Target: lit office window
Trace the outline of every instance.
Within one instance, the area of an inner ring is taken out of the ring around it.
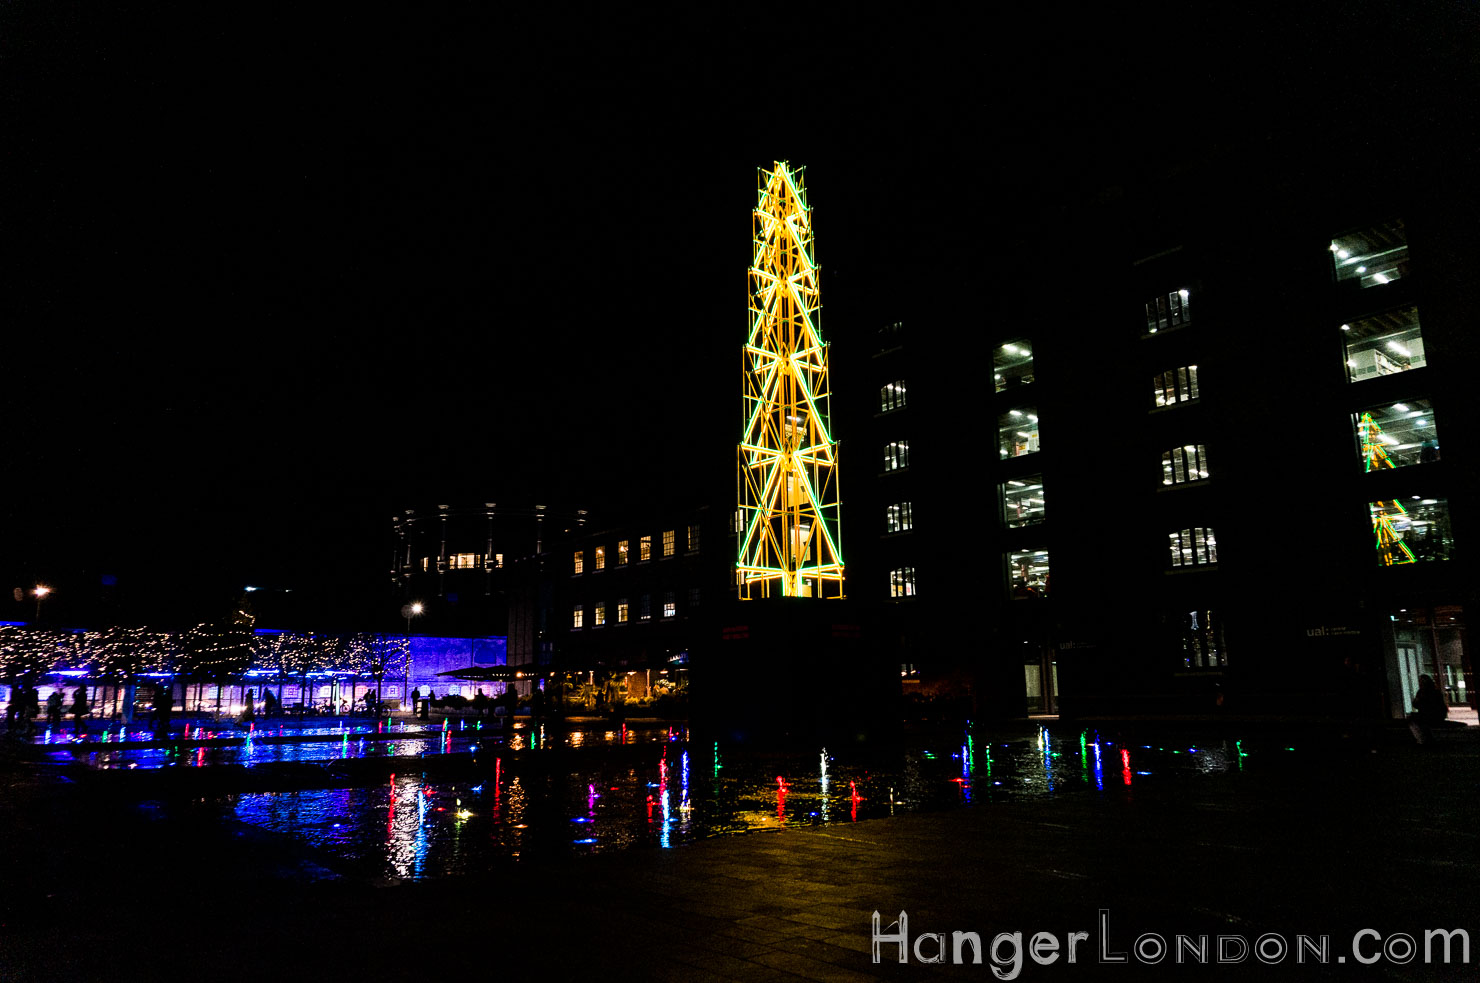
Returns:
[[[888,443],[884,448],[884,471],[891,471],[904,469],[909,467],[909,440],[901,440]]]
[[[626,599],[620,599],[616,604],[617,620],[619,624],[627,623],[629,619],[629,605]]]
[[[639,562],[651,561],[652,536],[648,535],[640,537],[639,544]]]
[[[578,575],[584,573],[584,551],[578,550],[573,553],[573,573]]]
[[[1221,668],[1228,664],[1222,621],[1212,609],[1197,609],[1181,613],[1177,618],[1182,656],[1182,665],[1184,669]]]
[[[645,594],[641,596],[639,606],[639,620],[645,621],[651,619],[651,610],[650,595]]]
[[[583,627],[583,607],[579,604],[575,604],[572,609],[572,617],[571,624],[573,629],[579,629]]]
[[[1010,410],[998,418],[1000,458],[1008,458],[1022,456],[1036,452],[1040,449],[1038,417],[1036,413],[1036,407],[1024,407]]]
[[[1011,552],[1007,555],[1011,596],[1015,599],[1045,598],[1049,594],[1050,580],[1049,553],[1045,550]]]
[[[421,568],[422,572],[428,572],[430,568],[430,557],[423,557],[421,563]]]
[[[1411,399],[1401,402],[1374,407],[1352,416],[1359,451],[1364,461],[1364,470],[1368,472],[1437,461],[1441,457],[1435,420],[1430,401],[1423,399]]]
[[[603,626],[606,622],[606,609],[603,601],[598,601],[595,606],[594,611],[594,626]]]
[[[1198,366],[1193,365],[1168,370],[1154,376],[1153,383],[1155,403],[1158,408],[1199,400],[1198,377]]]
[[[1018,341],[1004,344],[994,349],[993,357],[994,367],[994,391],[999,392],[1014,386],[1029,384],[1034,381],[1033,353],[1027,341]]]
[[[502,553],[496,553],[494,556],[493,567],[500,570],[503,566],[504,558]]]
[[[897,533],[912,530],[912,502],[902,502],[887,506],[886,512],[886,528],[889,533]]]
[[[1183,288],[1160,295],[1145,304],[1146,323],[1145,334],[1151,335],[1190,323],[1190,289]]]
[[[605,566],[605,546],[596,546],[593,550],[594,569],[598,571],[604,570]]]
[[[700,548],[700,526],[697,524],[688,525],[687,548],[689,552],[697,552]]]
[[[903,567],[890,570],[889,575],[890,598],[904,598],[916,596],[915,567]]]
[[[1169,534],[1170,559],[1172,568],[1183,568],[1209,566],[1217,563],[1217,555],[1215,535],[1211,527],[1197,527],[1174,532]]]
[[[669,592],[664,595],[663,608],[663,618],[673,618],[676,614],[676,604],[673,593]]]
[[[886,412],[905,408],[906,402],[906,387],[904,381],[900,380],[884,385],[880,391],[880,412]]]
[[[1042,475],[1027,475],[1020,479],[1009,480],[1002,487],[1005,525],[1009,528],[1018,528],[1033,525],[1044,521],[1046,511]]]
[[[1400,219],[1368,229],[1351,233],[1332,240],[1330,247],[1337,283],[1357,283],[1363,288],[1380,286],[1400,279],[1408,274],[1408,248],[1404,226]]]
[[[676,530],[669,529],[662,532],[662,555],[665,557],[671,556],[675,554]]]
[[[1450,559],[1453,548],[1453,537],[1447,500],[1413,496],[1403,501],[1369,502],[1378,561],[1381,566],[1393,566]]]
[[[1358,319],[1341,325],[1349,382],[1365,381],[1426,366],[1426,355],[1416,306],[1410,306]]]
[[[449,562],[450,569],[475,569],[478,565],[478,555],[471,553],[459,553],[451,556]]]
[[[1187,444],[1165,452],[1162,454],[1163,485],[1167,486],[1199,481],[1209,478],[1210,474],[1206,450],[1203,444]]]
[[[616,556],[616,566],[627,565],[629,557],[629,540],[618,541]]]

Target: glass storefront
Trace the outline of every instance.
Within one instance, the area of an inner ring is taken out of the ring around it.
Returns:
[[[1428,675],[1436,681],[1450,708],[1450,718],[1458,722],[1475,723],[1474,710],[1469,707],[1473,688],[1473,670],[1465,653],[1463,608],[1458,605],[1437,605],[1430,607],[1401,607],[1388,613],[1393,657],[1390,679],[1395,717],[1411,712],[1420,674]]]

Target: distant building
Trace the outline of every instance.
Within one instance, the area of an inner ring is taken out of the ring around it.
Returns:
[[[576,532],[586,520],[584,511],[558,511],[541,505],[511,507],[487,503],[480,506],[439,505],[430,510],[407,509],[392,518],[391,584],[409,633],[451,637],[507,637],[509,664],[540,662],[541,645],[546,643],[550,581],[543,576],[543,557],[550,544]]]
[[[1480,448],[1475,439],[1475,314],[1479,292],[1475,193],[1462,170],[1391,156],[1346,170],[1242,159],[1182,161],[1166,175],[1073,204],[1041,239],[1015,246],[1010,279],[994,264],[880,333],[872,382],[879,392],[868,451],[880,464],[864,496],[877,531],[865,556],[850,551],[850,595],[921,608],[922,617],[897,619],[905,656],[928,682],[967,673],[979,701],[1016,713],[1336,713],[1355,706],[1400,717],[1409,709],[1419,673],[1433,674],[1460,716],[1474,720],[1473,650],[1466,644],[1466,614],[1480,604],[1476,563],[1463,546],[1480,530]]]
[[[551,665],[594,674],[601,669],[630,676],[629,692],[635,700],[666,675],[676,675],[716,639],[718,614],[733,597],[733,541],[727,534],[726,513],[703,506],[645,520],[635,520],[594,530],[577,530],[561,538],[547,566],[552,580],[551,646],[542,659]]]

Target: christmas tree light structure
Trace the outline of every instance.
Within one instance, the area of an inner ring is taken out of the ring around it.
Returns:
[[[818,273],[813,250],[812,216],[806,201],[801,170],[777,161],[771,169],[758,168],[758,198],[753,214],[753,259],[749,272],[749,336],[743,351],[743,429],[738,451],[738,530],[737,581],[742,599],[782,596],[843,597],[844,565],[841,550],[838,448],[830,430],[827,346],[821,337]]]

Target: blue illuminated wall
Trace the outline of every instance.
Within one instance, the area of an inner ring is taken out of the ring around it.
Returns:
[[[421,689],[424,693],[429,685],[441,697],[453,692],[472,697],[480,686],[486,694],[492,696],[502,692],[502,685],[485,683],[478,684],[458,681],[449,677],[439,677],[438,673],[476,666],[507,665],[507,637],[451,638],[413,635],[410,640],[411,648],[410,687]]]

